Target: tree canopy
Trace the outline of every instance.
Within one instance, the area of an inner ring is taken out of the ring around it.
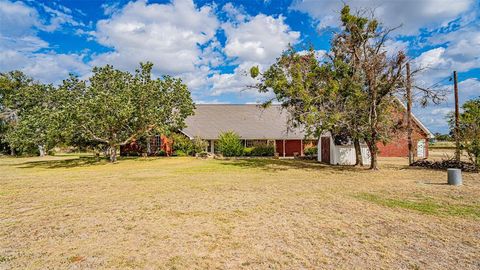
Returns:
[[[335,141],[354,142],[357,155],[357,164],[360,159],[359,140],[366,142],[371,154],[371,169],[377,169],[378,143],[388,141],[393,131],[398,128],[392,118],[392,112],[399,107],[397,96],[404,88],[404,76],[403,67],[407,59],[402,51],[391,56],[387,54],[385,43],[393,29],[385,29],[376,19],[358,14],[352,14],[347,4],[341,11],[341,31],[335,34],[331,42],[331,50],[324,59],[318,59],[313,50],[299,52],[290,47],[262,74],[256,66],[251,69],[251,76],[260,80],[255,86],[260,92],[273,92],[275,100],[279,101],[290,113],[293,126],[303,125],[309,133],[319,136],[327,130],[335,137],[342,138]],[[265,102],[266,107],[272,100]]]
[[[34,81],[20,72],[12,72],[0,75],[1,118],[4,137],[1,139],[8,142],[9,146],[22,152],[31,152],[32,147],[37,148],[41,155],[53,147],[61,143],[78,146],[88,145],[93,146],[101,144],[108,148],[111,162],[116,161],[116,152],[119,146],[124,145],[141,136],[150,136],[155,133],[166,133],[183,128],[185,118],[193,113],[194,105],[187,87],[180,79],[169,76],[153,79],[151,74],[153,63],[141,63],[139,68],[133,73],[119,70],[109,65],[93,68],[91,77],[84,81],[72,75],[57,87],[42,84]]]
[[[464,103],[462,107],[463,111],[459,116],[459,137],[461,141],[461,149],[465,150],[469,157],[471,162],[478,168],[480,167],[480,97],[470,100]],[[452,133],[455,129],[455,122],[453,113],[450,117],[449,122]]]

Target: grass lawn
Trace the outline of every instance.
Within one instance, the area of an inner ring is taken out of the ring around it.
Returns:
[[[375,172],[347,167],[331,167],[308,161],[255,159],[226,161],[189,158],[175,158],[123,159],[116,164],[96,163],[85,157],[49,157],[45,158],[0,158],[0,269],[121,269],[125,268],[170,269],[355,269],[480,269],[480,174],[464,174],[464,185],[460,187],[445,186],[447,172],[407,168],[405,159],[380,159],[381,171]]]

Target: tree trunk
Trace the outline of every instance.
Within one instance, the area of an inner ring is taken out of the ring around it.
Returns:
[[[105,159],[107,157],[110,156],[110,150],[111,152],[110,147],[111,146],[106,146],[108,147],[103,148],[103,153]]]
[[[14,147],[12,147],[11,146],[10,151],[11,156],[16,156],[16,152]]]
[[[116,154],[117,150],[116,145],[112,145],[111,147],[110,145],[110,161],[111,163],[115,163],[117,160],[117,152]]]
[[[378,170],[377,152],[377,149],[375,140],[372,140],[367,143],[368,148],[369,148],[371,160],[370,167],[369,169],[372,170]]]
[[[45,155],[45,146],[43,145],[38,145],[39,155],[40,157],[44,157]]]
[[[356,157],[356,161],[355,166],[363,166],[363,160],[361,150],[360,141],[358,139],[354,139],[354,144]]]
[[[410,65],[407,61],[406,67],[407,71],[407,83],[406,87],[407,105],[407,133],[408,149],[408,153],[409,165],[411,165],[414,161],[413,145],[412,140],[412,135],[413,131],[411,118],[412,112],[412,103],[411,90],[410,69]]]
[[[377,157],[377,145],[376,147],[378,132],[378,122],[377,99],[377,89],[376,89],[372,78],[369,86],[371,92],[370,119],[371,139],[370,137],[369,147],[371,158],[370,170],[378,170]]]

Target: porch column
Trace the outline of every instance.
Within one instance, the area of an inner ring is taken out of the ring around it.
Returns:
[[[283,140],[283,157],[287,156],[286,155],[285,150],[285,140]]]
[[[303,142],[303,138],[301,141],[301,151],[300,156],[304,156],[304,151]]]
[[[214,140],[209,141],[211,142],[211,153],[214,154]]]

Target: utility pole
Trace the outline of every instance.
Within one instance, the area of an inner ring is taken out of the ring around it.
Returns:
[[[409,165],[411,165],[414,161],[413,147],[412,138],[413,129],[412,128],[412,123],[411,119],[412,115],[411,111],[412,109],[411,85],[411,81],[410,64],[408,61],[406,64],[406,85],[407,107],[407,133],[408,147],[408,151]]]
[[[455,143],[456,145],[455,158],[458,163],[460,160],[460,147],[459,128],[459,106],[458,87],[457,72],[455,71],[453,72],[454,82],[454,86],[455,106]]]

